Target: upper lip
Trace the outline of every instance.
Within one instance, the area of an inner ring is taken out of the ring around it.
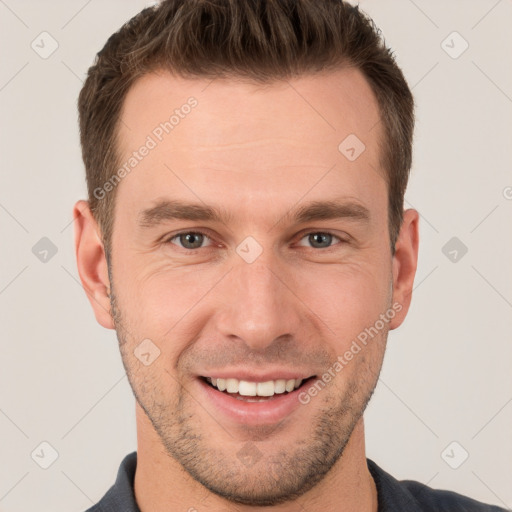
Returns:
[[[296,379],[300,379],[304,380],[315,375],[313,372],[305,372],[294,370],[288,370],[284,369],[280,370],[275,370],[263,372],[258,372],[249,370],[235,369],[225,369],[221,370],[209,370],[199,376],[206,377],[226,379],[231,378],[251,382],[262,382],[273,381],[282,379],[287,380]]]

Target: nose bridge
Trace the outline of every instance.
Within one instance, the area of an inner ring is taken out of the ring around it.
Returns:
[[[270,250],[259,255],[254,261],[250,263],[241,257],[237,261],[228,281],[224,285],[224,293],[229,296],[222,302],[225,306],[219,317],[219,328],[223,336],[238,338],[253,350],[262,350],[269,346],[280,336],[292,334],[294,329],[298,327],[299,314],[294,296],[284,283],[287,278],[282,274],[282,266],[276,261],[276,257]]]

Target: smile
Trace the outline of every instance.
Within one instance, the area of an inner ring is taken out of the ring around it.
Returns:
[[[306,378],[296,378],[264,380],[258,382],[234,378],[206,377],[202,376],[197,379],[206,404],[208,403],[213,407],[215,416],[219,414],[233,423],[247,425],[266,425],[279,423],[289,416],[295,411],[305,406],[298,399],[300,391],[317,377],[313,376]]]
[[[283,379],[271,380],[264,382],[252,382],[244,380],[240,380],[235,378],[220,378],[206,377],[207,382],[220,391],[225,391],[230,394],[238,394],[242,396],[246,396],[271,397],[275,394],[282,394],[291,392],[301,386],[303,379]]]

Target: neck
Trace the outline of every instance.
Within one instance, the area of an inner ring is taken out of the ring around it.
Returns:
[[[134,485],[136,500],[141,512],[160,512],[175,510],[210,512],[224,511],[243,512],[254,512],[262,508],[236,504],[214,494],[192,478],[177,461],[167,454],[158,436],[144,412],[137,403],[137,464]],[[362,416],[354,429],[341,457],[322,480],[313,488],[296,500],[272,507],[265,507],[265,512],[296,512],[298,504],[309,512],[323,512],[327,510],[335,510],[355,512],[378,512],[377,490],[366,463],[364,432],[364,421]]]

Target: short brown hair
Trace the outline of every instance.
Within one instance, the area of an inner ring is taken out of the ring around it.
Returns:
[[[384,136],[381,146],[380,163],[387,176],[389,233],[393,255],[403,216],[403,203],[412,161],[412,142],[414,126],[414,103],[412,94],[401,71],[373,21],[356,7],[341,0],[164,0],[158,5],[144,9],[110,37],[90,68],[78,101],[81,144],[86,173],[89,205],[100,227],[107,256],[110,252],[116,188],[99,200],[94,192],[111,178],[120,164],[116,141],[120,114],[127,92],[137,78],[154,70],[164,68],[186,78],[240,77],[264,84],[306,74],[352,66],[360,70],[368,81],[378,101]]]

